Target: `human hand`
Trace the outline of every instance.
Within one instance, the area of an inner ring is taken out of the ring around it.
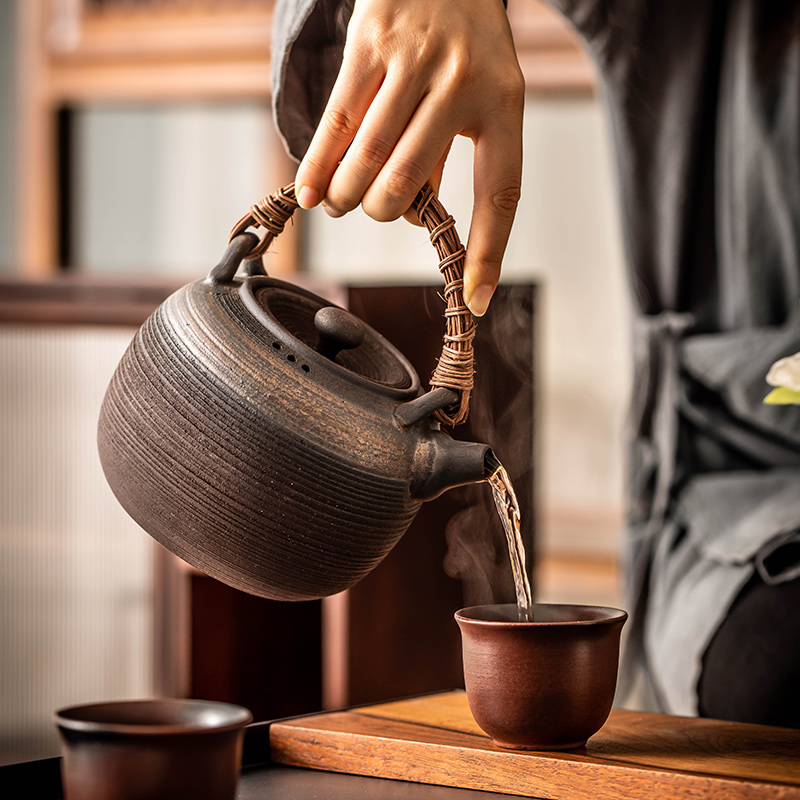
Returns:
[[[767,383],[774,387],[770,393],[765,397],[764,402],[770,404],[800,404],[800,352],[781,359],[771,366],[766,378]]]
[[[474,315],[484,314],[497,284],[520,193],[522,161],[522,130],[524,84],[502,0],[356,0],[348,31],[341,69],[322,118],[295,179],[299,205],[307,209],[321,202],[330,216],[340,216],[360,205],[369,216],[381,222],[415,214],[409,208],[420,188],[428,181],[437,189],[449,148],[456,134],[468,137],[474,142],[474,202],[464,270],[464,297]]]

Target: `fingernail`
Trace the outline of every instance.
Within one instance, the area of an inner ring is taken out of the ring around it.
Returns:
[[[346,213],[335,209],[330,206],[323,200],[322,202],[322,206],[325,212],[329,217],[334,218],[341,218]]]
[[[323,202],[322,207],[327,215],[333,219],[337,219],[344,216],[344,211],[338,211],[334,208],[332,208],[328,205]]]
[[[319,203],[320,199],[320,195],[319,191],[311,187],[305,186],[298,187],[296,195],[298,203],[303,209],[310,209]]]
[[[494,291],[492,286],[488,284],[481,284],[473,291],[470,297],[467,301],[467,305],[473,315],[477,317],[483,316],[487,310]]]

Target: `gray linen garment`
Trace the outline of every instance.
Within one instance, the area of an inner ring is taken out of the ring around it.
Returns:
[[[632,615],[622,687],[628,690],[636,678],[650,708],[678,714],[697,714],[697,685],[706,648],[740,590],[757,573],[767,584],[799,579],[800,563],[777,555],[797,552],[800,541],[800,406],[764,406],[766,372],[773,361],[800,350],[800,3],[784,0],[554,0],[584,38],[597,66],[614,138],[625,246],[635,313],[635,386],[631,412],[625,567]],[[346,15],[335,0],[279,0],[274,35],[273,89],[276,121],[294,157],[304,155],[340,65]]]

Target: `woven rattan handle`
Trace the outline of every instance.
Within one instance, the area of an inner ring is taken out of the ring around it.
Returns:
[[[454,219],[446,211],[430,186],[426,185],[415,198],[413,206],[420,220],[428,229],[431,241],[439,258],[439,268],[445,280],[444,294],[446,327],[442,352],[430,382],[432,387],[445,387],[456,391],[460,397],[457,403],[435,412],[436,419],[445,424],[456,425],[466,422],[469,412],[469,400],[473,385],[474,369],[473,341],[475,333],[474,319],[463,299],[463,271],[465,251],[456,231]],[[261,227],[265,229],[263,237],[243,258],[253,259],[265,253],[275,237],[280,234],[298,206],[293,183],[255,204],[234,226],[229,236],[230,241],[251,227]]]

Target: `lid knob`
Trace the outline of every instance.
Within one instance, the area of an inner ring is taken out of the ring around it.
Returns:
[[[356,348],[363,343],[365,334],[363,325],[359,319],[343,309],[329,305],[318,310],[314,317],[314,324],[319,335],[319,340],[315,348],[320,354],[332,361],[341,350]]]

